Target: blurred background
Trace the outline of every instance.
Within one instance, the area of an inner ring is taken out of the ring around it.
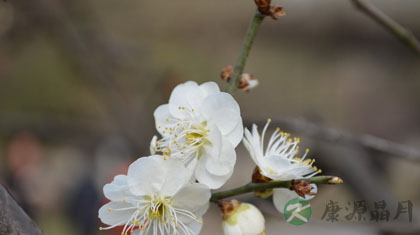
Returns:
[[[47,235],[119,234],[120,230],[99,232],[98,208],[106,202],[101,188],[119,173],[125,173],[130,162],[149,153],[149,140],[155,134],[153,112],[158,105],[166,103],[173,87],[184,81],[193,80],[198,82],[217,81],[223,90],[227,85],[218,77],[222,67],[236,62],[247,27],[255,8],[252,0],[211,1],[197,0],[156,1],[102,0],[41,0],[37,1],[7,0],[0,3],[0,180]],[[268,234],[420,234],[419,220],[420,212],[420,162],[406,160],[402,155],[365,147],[358,143],[334,141],[298,125],[288,125],[284,120],[303,120],[321,128],[327,127],[353,134],[368,134],[420,149],[420,60],[416,55],[375,22],[353,7],[350,1],[318,0],[286,0],[274,2],[284,6],[287,15],[277,21],[266,19],[259,32],[245,70],[260,81],[260,85],[249,93],[239,92],[234,96],[240,104],[245,124],[256,122],[262,124],[270,117],[283,129],[302,138],[301,148],[311,148],[311,155],[325,174],[341,176],[346,184],[338,186],[320,185],[318,196],[312,201],[313,213],[311,221],[306,225],[298,227],[288,224],[274,208],[271,200],[257,199],[249,194],[238,198],[258,206],[266,216]],[[372,2],[420,37],[420,2],[413,0],[376,0]],[[391,215],[389,221],[380,223],[371,219],[371,211],[365,212],[366,220],[345,219],[353,210],[354,201],[366,201],[369,210],[375,210],[374,202],[386,200]],[[241,144],[237,149],[238,159],[235,174],[223,188],[231,188],[249,182],[254,165]],[[206,215],[202,234],[221,234],[221,218],[217,207],[213,204]],[[322,217],[331,199],[343,208],[339,213],[339,221],[332,222]],[[408,218],[408,210],[394,221],[398,202],[412,201],[412,223]]]

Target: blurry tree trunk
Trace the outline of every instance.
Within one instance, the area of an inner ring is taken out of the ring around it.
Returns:
[[[5,188],[0,184],[0,235],[40,235],[44,234],[41,231],[33,221],[17,203]]]

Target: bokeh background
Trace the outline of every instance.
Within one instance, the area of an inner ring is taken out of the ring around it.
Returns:
[[[154,133],[153,111],[159,104],[166,103],[173,87],[184,81],[193,80],[198,82],[215,81],[224,89],[228,86],[219,77],[221,68],[236,61],[246,29],[255,8],[252,0],[211,1],[197,0],[156,1],[102,0],[41,0],[37,1],[7,0],[0,3],[0,180],[47,235],[119,234],[118,230],[107,232],[98,232],[97,210],[104,202],[102,188],[115,174],[125,173],[130,162],[149,153],[149,142]],[[419,219],[420,213],[420,162],[406,160],[403,156],[370,149],[351,142],[336,142],[286,123],[280,120],[304,120],[322,128],[329,127],[353,134],[368,134],[420,149],[420,60],[416,55],[375,22],[354,8],[350,1],[320,0],[285,0],[275,2],[284,6],[287,15],[276,21],[268,19],[262,25],[247,63],[246,72],[251,73],[261,82],[252,92],[238,92],[235,96],[240,105],[245,123],[257,122],[262,124],[270,117],[284,129],[302,138],[302,148],[311,148],[311,155],[325,174],[342,176],[346,184],[340,186],[321,186],[317,197],[312,201],[313,215],[309,224],[298,227],[287,224],[282,215],[276,212],[270,200],[257,199],[251,195],[243,195],[239,199],[256,204],[266,216],[268,234],[420,234]],[[374,0],[373,3],[420,36],[420,2],[413,0]],[[363,221],[344,219],[353,210],[352,203],[364,199],[371,210],[375,201],[385,200],[391,213],[390,221],[382,223],[371,221],[369,211]],[[235,174],[224,188],[229,188],[249,182],[254,165],[241,144],[237,149],[238,159]],[[217,207],[213,204],[206,216],[202,234],[221,234],[221,218]],[[338,222],[332,223],[321,218],[329,200],[337,201],[342,208]],[[409,223],[407,214],[402,214],[399,220],[393,220],[398,201],[413,202],[413,221]]]

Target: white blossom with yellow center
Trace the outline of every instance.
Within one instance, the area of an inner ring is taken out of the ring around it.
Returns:
[[[154,112],[156,127],[162,138],[158,140],[157,137],[152,138],[151,149],[152,154],[158,153],[162,155],[164,159],[174,159],[181,160],[184,164],[190,168],[195,169],[195,177],[200,183],[204,183],[213,189],[221,187],[232,175],[234,166],[236,159],[235,147],[239,144],[243,136],[243,128],[239,105],[237,103],[230,94],[221,91],[215,82],[209,82],[199,85],[194,82],[190,81],[179,85],[172,91],[168,104],[161,105]]]
[[[249,152],[251,157],[259,168],[261,174],[271,179],[276,180],[285,181],[295,179],[300,179],[311,178],[322,171],[313,165],[315,159],[306,159],[309,149],[306,150],[302,157],[298,157],[300,138],[290,138],[290,134],[283,132],[278,128],[275,130],[270,139],[265,150],[264,149],[264,138],[268,127],[271,122],[269,118],[264,128],[261,135],[258,132],[257,126],[254,123],[252,127],[252,132],[245,128],[245,132],[243,142]],[[284,205],[290,200],[299,196],[294,191],[284,188],[277,188],[273,190],[273,200],[276,207],[283,214]],[[316,194],[317,188],[315,184],[311,184],[313,188],[311,192]],[[314,196],[305,195],[304,199],[309,200],[313,198]]]
[[[109,225],[108,227],[100,227],[100,230],[104,230],[122,226],[122,235],[133,234],[141,235],[145,234],[158,235],[156,234],[191,235],[199,234],[202,226],[202,217],[208,208],[209,200],[211,195],[210,190],[206,185],[191,182],[192,171],[184,166],[180,161],[169,160],[165,161],[158,155],[138,159],[130,165],[127,175],[117,175],[112,182],[104,186],[104,195],[111,201],[100,208],[99,213],[99,217],[103,223]]]

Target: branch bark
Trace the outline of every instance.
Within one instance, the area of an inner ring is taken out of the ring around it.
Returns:
[[[43,234],[39,228],[16,202],[5,188],[0,184],[0,235],[41,235]]]
[[[289,188],[293,185],[291,180],[289,181],[275,181],[264,183],[249,183],[245,185],[232,189],[224,191],[213,193],[210,201],[213,202],[217,202],[217,201],[225,198],[239,195],[251,192],[269,189],[276,188]],[[296,181],[304,180],[310,183],[321,184],[340,184],[343,182],[340,178],[333,176],[317,176],[307,179],[301,179]]]
[[[234,72],[231,83],[228,89],[229,94],[233,94],[237,89],[240,81],[240,78],[244,70],[245,65],[254,40],[257,33],[258,29],[262,22],[265,17],[265,16],[259,13],[258,9],[257,8],[253,17],[244,40],[241,52],[236,65],[234,69]]]
[[[362,0],[351,0],[356,7],[375,21],[381,25],[390,32],[398,39],[407,46],[411,49],[418,55],[420,55],[420,43],[413,33],[406,29],[401,25],[394,20],[372,4],[366,1]]]

